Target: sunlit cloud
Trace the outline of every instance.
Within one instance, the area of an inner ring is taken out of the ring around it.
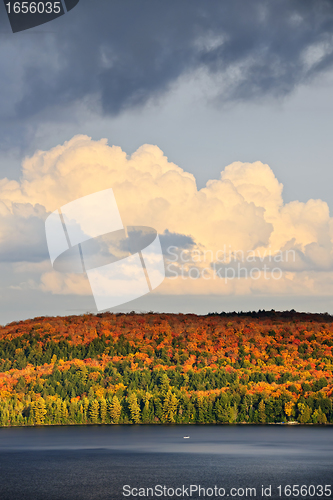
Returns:
[[[0,180],[0,233],[1,241],[0,260],[13,262],[13,273],[17,274],[29,262],[45,262],[47,252],[43,225],[47,215],[64,205],[83,196],[112,187],[124,226],[148,226],[156,229],[161,236],[167,277],[157,293],[243,294],[260,293],[330,294],[333,290],[333,260],[332,249],[333,223],[326,201],[320,200],[283,202],[283,187],[269,166],[259,161],[251,163],[234,162],[223,169],[219,179],[209,180],[204,188],[197,190],[195,177],[170,161],[158,146],[145,144],[129,157],[118,146],[109,146],[105,138],[99,141],[80,135],[47,151],[36,151],[34,155],[24,160],[20,182],[4,179]],[[33,279],[36,287],[44,291],[59,294],[90,294],[91,290],[84,276],[63,274],[50,270],[39,270],[35,267]],[[268,279],[264,272],[264,265],[281,270],[282,275],[277,279],[277,272]],[[262,275],[245,275],[256,267]],[[243,264],[240,273],[236,268],[237,263]],[[220,271],[221,259],[222,253],[224,270]],[[237,271],[233,277],[232,266]]]

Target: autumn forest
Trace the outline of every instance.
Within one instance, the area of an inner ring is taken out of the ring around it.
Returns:
[[[327,314],[315,315],[291,312],[260,311],[256,313],[210,314],[206,316],[147,313],[143,314],[115,314],[109,313],[62,317],[42,317],[9,324],[0,328],[0,426],[82,424],[171,424],[175,423],[192,424],[277,423],[324,424],[333,423],[333,317]]]

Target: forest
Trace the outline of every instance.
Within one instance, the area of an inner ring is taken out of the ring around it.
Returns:
[[[0,426],[96,424],[267,424],[272,423],[333,424],[333,317],[327,314],[307,314],[294,312],[259,311],[251,313],[213,313],[202,317],[194,314],[120,313],[85,314],[78,316],[56,317],[41,317],[0,326]]]

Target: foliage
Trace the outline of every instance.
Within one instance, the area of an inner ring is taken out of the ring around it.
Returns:
[[[291,312],[281,313],[260,311],[256,313],[211,314],[206,316],[159,314],[103,314],[49,318],[45,317],[10,324],[0,328],[0,425],[31,425],[105,423],[268,423],[294,421],[318,424],[333,423],[332,395],[333,343],[333,318],[328,315],[314,315]]]

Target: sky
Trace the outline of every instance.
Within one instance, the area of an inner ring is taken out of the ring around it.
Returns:
[[[154,227],[159,234],[165,261],[166,279],[157,289],[145,296],[118,307],[115,311],[211,312],[264,309],[333,312],[332,128],[333,94],[333,3],[327,0],[240,0],[180,1],[127,0],[119,3],[106,0],[83,0],[67,14],[44,25],[13,34],[1,4],[0,21],[0,241],[1,298],[0,323],[51,314],[77,314],[97,311],[86,276],[52,269],[45,236],[45,220],[51,212],[80,197],[111,187],[114,191],[121,217],[126,225]]]

